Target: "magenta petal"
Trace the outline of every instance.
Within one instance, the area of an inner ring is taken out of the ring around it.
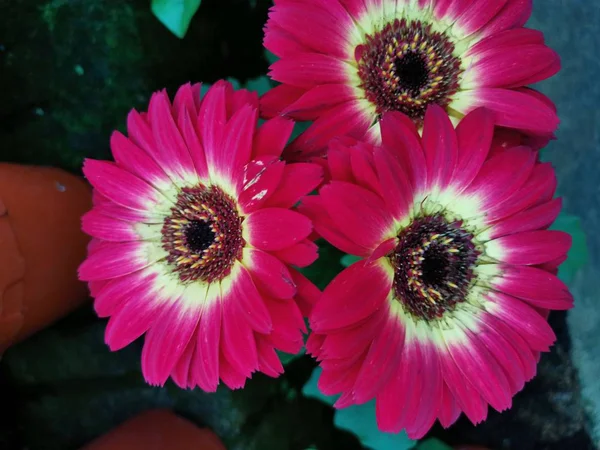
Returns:
[[[260,336],[256,336],[259,365],[259,370],[268,376],[276,378],[284,372],[283,366],[276,352],[270,343],[265,339]]]
[[[400,361],[395,376],[379,393],[376,400],[376,418],[379,429],[384,432],[398,433],[407,426],[407,421],[412,420],[411,415],[418,406],[418,399],[422,393],[422,381],[420,374],[422,369],[418,343],[407,340],[400,355]]]
[[[224,355],[227,361],[236,371],[248,378],[254,371],[258,369],[258,361],[256,345],[252,329],[247,321],[243,318],[234,298],[223,298],[222,309],[223,316],[222,321],[221,346]]]
[[[448,349],[454,361],[462,373],[464,377],[470,381],[484,399],[494,408],[498,411],[502,411],[510,407],[512,403],[512,394],[508,380],[504,372],[496,360],[479,340],[476,335],[465,329],[464,330],[468,337],[468,342],[465,344],[452,344],[448,345]]]
[[[376,312],[383,304],[390,292],[393,278],[383,267],[376,263],[367,264],[363,261],[359,261],[341,272],[327,287],[323,293],[321,298],[314,308],[310,318],[311,329],[316,332],[323,332],[354,325]]]
[[[316,232],[333,245],[346,253],[361,256],[367,256],[371,254],[371,250],[351,240],[333,221],[332,217],[324,206],[321,196],[310,196],[303,199],[298,209],[313,221]]]
[[[93,281],[87,282],[90,295],[92,298],[96,298],[98,294],[104,287],[106,285],[113,280],[97,280]]]
[[[119,166],[140,178],[147,181],[156,187],[158,183],[163,182],[168,178],[163,169],[143,150],[119,132],[115,132],[111,135],[110,144],[113,156]]]
[[[353,388],[353,396],[356,403],[361,404],[373,399],[397,370],[400,358],[397,356],[401,354],[404,341],[405,330],[401,325],[393,320],[388,320],[373,341],[362,365]]]
[[[219,358],[220,377],[225,385],[230,389],[234,390],[243,388],[246,382],[247,376],[243,374],[232,364],[226,358],[222,352]]]
[[[82,230],[86,233],[93,237],[107,241],[118,242],[134,241],[140,239],[135,231],[132,223],[119,220],[100,214],[96,208],[86,213],[82,218]]]
[[[191,374],[192,359],[193,359],[196,344],[195,339],[191,339],[171,373],[171,377],[174,383],[179,387],[186,390],[188,388],[193,389],[196,385]]]
[[[135,241],[133,242],[108,243],[89,255],[79,268],[79,279],[87,281],[114,278],[132,273],[149,266],[153,264],[160,256],[155,255],[155,259],[148,260],[142,257],[144,254],[144,246],[154,244],[147,244]]]
[[[249,161],[252,153],[252,146],[254,134],[254,130],[256,126],[258,112],[252,105],[245,105],[234,114],[225,127],[222,147],[215,149],[211,152],[207,152],[207,159],[211,171],[216,175],[227,175],[231,180],[233,176],[238,174]]]
[[[197,332],[195,352],[192,360],[191,375],[200,388],[206,392],[215,392],[219,382],[219,363],[220,343],[222,316],[221,298],[219,300],[203,309]]]
[[[273,63],[270,67],[269,76],[277,81],[294,86],[305,88],[310,88],[317,85],[330,83],[335,84],[346,83],[346,72],[351,66],[336,58],[328,55],[315,53],[299,53],[291,57],[281,59]]]
[[[406,215],[412,205],[414,195],[412,186],[409,178],[402,167],[397,160],[393,158],[387,150],[379,148],[374,152],[374,158],[381,185],[381,192],[388,209],[396,219],[401,219]]]
[[[393,219],[389,214],[382,199],[377,195],[366,189],[346,182],[334,181],[322,188],[319,193],[327,212],[340,229],[355,242],[364,247],[373,249],[381,242],[389,237],[391,227],[393,223]]]
[[[308,194],[320,184],[323,178],[323,168],[316,164],[304,163],[286,164],[279,185],[273,194],[269,198],[266,204],[272,207],[289,208],[295,205],[303,196]]]
[[[372,255],[368,258],[367,262],[372,262],[391,253],[394,250],[398,243],[398,238],[390,238],[382,243],[373,251]]]
[[[350,160],[352,171],[358,185],[364,187],[372,192],[381,195],[381,186],[376,173],[372,153],[372,148],[366,144],[361,143],[353,147],[350,152]]]
[[[441,399],[444,384],[437,349],[430,343],[420,343],[420,351],[422,363],[422,381],[423,389],[417,406],[414,410],[413,419],[411,425],[406,429],[409,439],[421,439],[431,428],[438,414],[441,404]]]
[[[495,222],[505,217],[509,217],[521,211],[549,201],[553,196],[555,192],[557,183],[556,175],[550,163],[544,163],[540,164],[536,164],[529,178],[523,186],[515,192],[505,201],[492,207],[487,213],[486,219],[491,223]]]
[[[147,382],[152,385],[163,386],[179,359],[182,355],[195,332],[199,318],[199,310],[184,310],[176,301],[171,305],[165,305],[146,334],[142,355],[142,371]]]
[[[495,304],[495,308],[489,312],[504,322],[517,333],[522,336],[532,350],[543,351],[548,351],[550,347],[556,340],[555,334],[545,319],[532,308],[522,301],[515,298],[509,295],[498,292],[488,294],[489,301]]]
[[[305,324],[301,313],[296,303],[292,300],[283,300],[265,299],[265,303],[271,316],[273,323],[273,329],[268,338],[272,345],[279,350],[287,353],[294,354],[298,353],[303,345],[303,340],[302,333],[306,331]]]
[[[498,290],[522,299],[537,307],[556,310],[567,309],[573,307],[573,298],[567,287],[558,277],[543,270],[526,266],[520,266],[506,265],[502,267],[502,276],[494,280],[494,288]]]
[[[346,57],[346,49],[349,44],[346,28],[354,26],[352,20],[345,10],[339,6],[339,2],[312,2],[308,5],[293,3],[281,4],[271,10],[269,17],[269,23],[273,23],[291,35],[305,47],[316,52],[334,55],[341,58]]]
[[[189,82],[182,85],[177,91],[173,101],[173,115],[176,121],[178,122],[184,111],[188,112],[191,117],[196,117],[198,112],[197,103],[201,101],[200,97],[201,83],[196,83],[193,85]]]
[[[530,17],[533,5],[533,0],[508,0],[502,9],[485,27],[481,32],[485,35],[493,35],[503,30],[512,28],[517,29],[525,24]]]
[[[423,130],[422,145],[425,155],[427,165],[429,185],[432,187],[436,186],[443,189],[447,186],[455,169],[458,157],[458,146],[456,134],[448,115],[440,106],[433,104],[427,108],[424,120]]]
[[[267,334],[272,330],[272,322],[264,302],[247,270],[241,266],[240,271],[232,285],[231,290],[224,298],[224,301],[230,301],[236,303],[238,306],[240,316],[244,317],[252,329],[260,333]]]
[[[332,139],[341,136],[348,135],[359,138],[363,137],[369,127],[372,123],[374,119],[369,112],[362,110],[357,102],[346,102],[332,108],[318,117],[310,126],[307,130],[297,137],[284,152],[284,155],[293,155],[299,153],[308,154],[319,151],[324,150]]]
[[[557,198],[549,202],[521,212],[516,214],[493,225],[491,232],[490,238],[493,239],[510,234],[514,234],[522,232],[531,231],[547,228],[555,221],[561,211],[562,203],[561,198]]]
[[[479,393],[467,379],[465,379],[463,374],[450,354],[440,355],[440,359],[442,370],[446,385],[449,389],[459,407],[473,424],[477,424],[486,419],[488,407]]]
[[[383,117],[380,122],[383,146],[389,150],[391,154],[397,158],[401,166],[411,172],[407,173],[410,178],[413,189],[417,190],[421,189],[426,185],[428,178],[427,162],[422,148],[420,140],[413,123],[407,116],[397,112],[387,112]]]
[[[138,338],[144,333],[154,324],[157,314],[157,307],[152,303],[154,299],[145,297],[132,297],[127,301],[122,303],[113,314],[107,325],[105,333],[105,342],[112,351],[120,350],[131,343]]]
[[[518,392],[523,388],[525,381],[525,370],[518,353],[508,339],[497,330],[484,321],[478,321],[479,327],[477,334],[477,338],[483,343],[490,353],[497,361],[507,378],[510,384],[510,391],[513,395]]]
[[[502,8],[507,2],[507,0],[478,0],[475,2],[467,2],[462,13],[457,19],[456,23],[460,28],[464,35],[469,35],[481,29],[493,18],[500,12]]]
[[[542,101],[527,93],[508,89],[485,87],[467,91],[463,93],[473,108],[481,106],[488,108],[495,113],[496,125],[501,126],[526,130],[537,133],[552,133],[558,128],[559,120],[554,110]]]
[[[296,39],[296,38],[280,27],[273,21],[268,21],[264,29],[265,34],[263,40],[264,47],[279,57],[293,56],[294,54],[299,53],[306,52],[307,48]]]
[[[300,267],[305,267],[313,263],[318,257],[318,245],[306,239],[292,246],[273,253],[277,258],[286,263]]]
[[[149,285],[153,280],[149,277],[143,277],[136,274],[112,279],[107,281],[100,290],[96,293],[94,301],[94,309],[99,317],[108,317],[114,314],[124,302],[133,297],[139,296],[144,286]]]
[[[530,346],[523,337],[508,324],[501,319],[490,314],[486,314],[483,317],[487,328],[491,329],[496,331],[506,338],[507,342],[513,347],[519,359],[520,365],[523,369],[524,380],[528,381],[534,377],[537,369],[537,361]]]
[[[209,177],[209,173],[205,153],[201,143],[197,129],[197,115],[191,116],[188,110],[184,110],[179,116],[178,123],[192,159],[196,172],[201,179],[206,179]]]
[[[244,213],[249,213],[256,210],[262,206],[276,190],[281,180],[284,173],[285,163],[278,161],[265,162],[260,160],[253,160],[245,167],[244,184],[243,189],[239,196],[238,202],[242,206]]]
[[[296,291],[295,286],[289,271],[285,265],[280,260],[268,253],[257,249],[248,249],[250,262],[246,267],[250,272],[255,283],[260,290],[276,298],[292,298]]]
[[[464,75],[465,88],[476,87],[517,87],[543,80],[555,73],[547,73],[546,68],[553,67],[557,72],[560,66],[556,67],[555,62],[559,60],[558,55],[551,49],[543,45],[520,45],[509,48],[500,47],[486,53],[474,64],[468,70]],[[539,74],[544,74],[543,78]]]
[[[226,104],[226,95],[227,83],[223,82],[216,82],[208,91],[203,98],[198,115],[198,129],[200,130],[202,141],[201,143],[205,152],[207,163],[212,169],[213,161],[219,160],[218,154],[222,151],[222,144],[227,117]]]
[[[187,174],[192,173],[196,170],[186,145],[175,123],[172,113],[171,104],[165,91],[154,93],[150,101],[148,115],[152,124],[152,131],[160,158],[159,163],[164,165],[166,169],[179,175],[180,178],[184,178]]]
[[[328,334],[322,343],[318,356],[321,361],[321,365],[325,368],[329,366],[342,367],[347,367],[359,359],[362,355],[367,353],[372,342],[389,320],[389,308],[383,307],[373,314],[355,326],[338,330],[334,333]],[[342,364],[342,361],[347,361],[351,364]]]
[[[476,195],[481,203],[480,210],[485,211],[499,204],[508,198],[526,182],[532,172],[536,159],[537,154],[526,147],[517,147],[507,150],[493,157],[484,163],[480,171],[471,184],[464,192],[467,195]]]
[[[263,156],[274,156],[279,157],[291,135],[294,127],[294,122],[286,118],[278,116],[266,121],[258,129],[254,137],[254,141],[253,145],[255,153],[252,158],[257,158]]]
[[[308,317],[321,294],[320,290],[307,278],[297,270],[291,268],[290,272],[293,281],[297,287],[297,292],[294,299],[299,309],[304,317]]]
[[[227,121],[229,120],[237,113],[241,110],[247,108],[248,106],[257,111],[259,107],[259,100],[258,93],[254,91],[250,91],[246,89],[234,89],[232,85],[228,81],[226,92]]]
[[[442,392],[440,400],[440,408],[438,413],[439,421],[443,428],[447,428],[451,426],[457,420],[460,415],[461,411],[452,393],[445,382],[443,382]]]
[[[295,101],[307,91],[303,88],[294,87],[286,84],[281,84],[267,91],[260,99],[260,108],[261,116],[267,118],[272,118],[278,116],[287,106]]]
[[[488,155],[494,134],[494,128],[493,115],[487,110],[483,108],[478,108],[466,115],[460,122],[456,128],[456,132],[458,143],[458,161],[453,176],[453,182],[459,191],[469,185],[477,175]]]
[[[147,203],[154,201],[162,195],[146,182],[127,171],[110,162],[86,159],[83,167],[83,171],[87,179],[100,193],[114,202],[124,207],[141,211],[148,209]],[[127,189],[122,188],[127,185]]]
[[[300,114],[316,117],[328,109],[343,103],[348,102],[356,98],[356,94],[351,86],[344,84],[323,84],[310,89],[303,95],[284,110],[284,114],[296,117]]]
[[[355,180],[351,163],[351,156],[352,150],[350,146],[356,143],[354,139],[343,138],[334,138],[329,144],[327,154],[327,166],[328,164],[330,179],[338,181],[346,181],[355,183]],[[352,140],[352,142],[345,142],[348,140]]]
[[[248,239],[250,244],[260,249],[269,251],[280,250],[293,245],[305,239],[312,232],[312,223],[307,217],[297,212],[291,210],[280,208],[265,208],[254,212],[246,217],[244,225],[248,230]]]
[[[572,239],[570,235],[562,231],[546,230],[540,231],[530,231],[502,237],[486,244],[486,254],[494,259],[511,264],[526,265],[533,265],[545,263],[566,254],[571,246]]]

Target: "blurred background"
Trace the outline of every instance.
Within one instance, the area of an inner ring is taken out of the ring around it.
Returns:
[[[212,83],[220,78],[231,78],[241,85],[264,92],[270,86],[266,74],[269,62],[262,46],[262,31],[271,2],[266,0],[203,0],[182,40],[173,34],[152,13],[149,0],[0,0],[0,161],[53,166],[79,175],[84,157],[110,159],[108,140],[113,129],[124,131],[126,114],[133,107],[145,108],[151,92],[166,87],[171,95],[185,81]],[[140,343],[111,354],[102,341],[105,322],[96,318],[89,303],[66,318],[6,352],[0,363],[0,449],[75,450],[138,412],[156,406],[169,407],[198,424],[212,428],[231,449],[249,450],[403,448],[368,434],[356,435],[344,429],[328,404],[312,396],[306,386],[315,365],[305,355],[289,362],[285,376],[275,381],[256,375],[244,391],[233,392],[223,389],[212,395],[182,391],[169,383],[164,389],[145,386],[139,371]],[[577,307],[568,313],[552,313],[550,320],[559,338],[551,353],[542,356],[538,376],[515,397],[513,409],[502,414],[491,412],[488,421],[474,428],[463,417],[449,431],[436,427],[430,434],[449,444],[480,444],[492,449],[551,450],[600,448],[600,309],[597,299],[600,288],[600,202],[600,109],[599,6],[588,0],[534,0],[534,14],[528,26],[544,31],[548,44],[562,56],[563,68],[559,74],[538,87],[557,104],[561,121],[556,141],[543,151],[543,158],[555,165],[566,214],[557,226],[576,234],[575,245],[560,275],[573,289]],[[312,271],[325,282],[338,270],[341,254],[329,249]]]

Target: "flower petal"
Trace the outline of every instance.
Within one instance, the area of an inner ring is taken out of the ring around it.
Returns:
[[[268,199],[266,203],[269,207],[289,208],[298,203],[303,196],[307,195],[319,185],[323,179],[323,168],[316,164],[306,163],[293,163],[285,166],[281,180],[276,190]]]
[[[294,126],[293,120],[278,116],[266,121],[258,128],[254,137],[253,146],[254,150],[253,159],[263,156],[272,156],[279,157],[282,152],[292,133]]]
[[[460,91],[453,96],[453,101],[450,105],[451,108],[464,114],[478,107],[485,107],[494,112],[496,125],[501,126],[526,130],[537,133],[552,133],[558,128],[559,120],[554,110],[537,98],[524,92],[500,88],[485,87],[471,90]]]
[[[306,239],[294,245],[273,253],[279,259],[284,262],[299,267],[304,267],[308,266],[317,260],[319,247],[313,242]]]
[[[164,384],[188,345],[194,334],[199,320],[198,310],[184,308],[175,301],[172,305],[165,305],[159,313],[146,335],[142,355],[142,372],[147,382],[152,385],[162,386]]]
[[[543,270],[526,266],[502,265],[502,277],[495,278],[492,282],[494,289],[524,300],[536,307],[555,310],[570,309],[573,305],[573,298],[567,287],[558,277]]]
[[[271,251],[280,250],[293,245],[305,239],[312,232],[312,223],[307,217],[297,212],[281,208],[265,208],[254,212],[246,217],[244,224],[244,236],[247,242],[254,246],[263,250]]]
[[[530,231],[506,236],[496,239],[485,244],[485,254],[493,259],[511,264],[526,265],[532,265],[545,263],[561,256],[567,253],[571,245],[572,240],[570,235],[561,231],[555,231],[544,230],[540,231]]]
[[[256,249],[244,248],[243,264],[251,273],[254,283],[258,286],[260,290],[276,298],[292,298],[296,292],[296,288],[291,275],[288,269],[280,260],[266,252]]]
[[[362,260],[344,270],[334,278],[324,291],[321,298],[314,308],[310,318],[311,328],[314,332],[321,333],[328,331],[355,325],[377,311],[383,304],[390,292],[393,278],[383,266],[376,262],[367,264]]]
[[[382,199],[370,191],[350,183],[338,181],[334,181],[320,189],[320,196],[323,200],[323,204],[334,222],[349,237],[355,242],[367,248],[374,249],[383,241],[390,237],[393,218],[389,214]]]

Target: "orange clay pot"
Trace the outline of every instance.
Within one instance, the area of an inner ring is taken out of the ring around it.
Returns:
[[[127,421],[113,430],[85,446],[80,450],[226,450],[219,438],[211,430],[204,428],[199,428],[190,422],[177,416],[169,410],[156,409],[145,412]]]
[[[86,285],[77,279],[77,268],[85,257],[88,238],[81,230],[80,218],[91,206],[91,188],[83,179],[58,169],[0,163],[0,353],[13,344],[20,341],[70,312],[88,298]]]

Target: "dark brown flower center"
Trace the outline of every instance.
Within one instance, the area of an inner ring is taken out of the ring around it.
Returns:
[[[355,49],[355,56],[358,66],[358,73],[367,98],[375,105],[379,116],[387,111],[399,111],[418,121],[422,120],[428,104],[436,103],[444,107],[448,105],[451,97],[458,89],[458,79],[461,72],[461,60],[453,55],[454,45],[444,33],[433,32],[430,25],[424,25],[419,21],[396,20],[392,23],[388,23],[382,30],[371,35],[366,35],[366,42]]]
[[[193,188],[184,188],[178,196],[175,206],[171,210],[171,215],[165,219],[162,229],[162,246],[168,253],[167,260],[176,270],[182,283],[200,280],[208,283],[220,280],[230,274],[234,262],[241,258],[244,245],[242,234],[242,220],[237,211],[234,200],[219,188],[214,186],[210,187],[200,185]]]
[[[479,254],[473,242],[473,235],[462,228],[460,221],[448,222],[442,215],[432,215],[418,218],[409,226],[401,231],[398,236],[399,242],[396,248],[389,256],[395,271],[394,278],[394,295],[407,312],[420,319],[430,320],[441,317],[447,311],[454,309],[456,304],[464,301],[474,276],[473,270]]]

